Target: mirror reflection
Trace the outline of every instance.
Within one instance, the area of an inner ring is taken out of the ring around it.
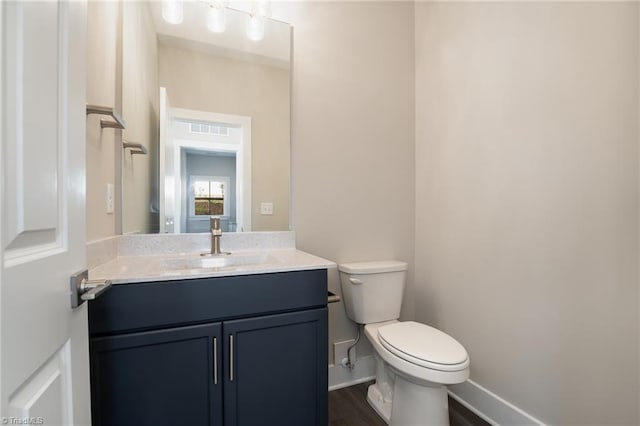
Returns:
[[[208,232],[210,215],[219,217],[224,232],[289,230],[290,152],[290,84],[291,28],[288,24],[269,19],[268,12],[257,8],[258,3],[231,3],[226,8],[215,2],[127,2],[123,3],[122,38],[122,112],[128,124],[122,134],[124,143],[144,145],[147,155],[131,149],[124,149],[122,165],[122,233],[163,233]],[[169,4],[181,3],[181,11],[164,7]]]

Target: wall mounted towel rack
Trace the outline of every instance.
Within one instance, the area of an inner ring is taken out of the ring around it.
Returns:
[[[100,120],[101,128],[108,128],[125,129],[126,125],[124,120],[119,113],[114,110],[114,108],[87,104],[86,107],[86,115],[93,114],[106,115],[111,117],[115,121],[104,120]]]
[[[143,144],[139,143],[130,142],[123,140],[123,148],[126,149],[131,149],[131,154],[141,154],[145,155],[149,153],[148,152],[147,148]]]

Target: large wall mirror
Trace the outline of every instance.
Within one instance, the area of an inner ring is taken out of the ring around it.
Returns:
[[[220,216],[223,232],[288,230],[290,226],[290,126],[291,28],[289,24],[269,19],[268,11],[257,11],[258,2],[243,3],[194,1],[178,2],[141,1],[122,3],[122,113],[128,125],[122,134],[124,150],[122,162],[122,233],[169,233],[208,232],[210,216]]]

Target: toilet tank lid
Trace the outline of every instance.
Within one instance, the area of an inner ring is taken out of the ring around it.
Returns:
[[[370,274],[391,272],[406,271],[408,265],[406,262],[391,260],[385,261],[377,261],[361,262],[340,264],[338,268],[342,272],[353,274]]]

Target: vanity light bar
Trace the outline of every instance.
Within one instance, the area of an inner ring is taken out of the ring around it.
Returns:
[[[251,11],[247,15],[246,32],[247,38],[254,41],[259,41],[264,38],[265,28],[265,19],[271,17],[271,9],[270,0],[252,1]],[[211,1],[207,1],[208,7],[206,22],[207,29],[214,33],[224,33],[226,29],[226,10],[229,6],[229,2],[225,0],[215,0]],[[181,24],[184,18],[183,6],[183,0],[162,0],[162,15],[164,20],[169,23],[174,25]]]

